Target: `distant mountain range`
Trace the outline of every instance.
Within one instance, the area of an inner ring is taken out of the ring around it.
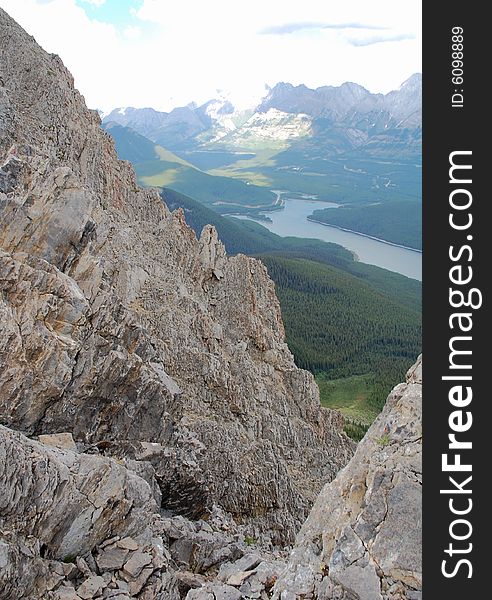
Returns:
[[[277,84],[259,106],[258,110],[263,113],[272,108],[291,113],[305,113],[314,118],[328,118],[335,122],[357,123],[355,117],[363,115],[370,115],[375,118],[373,125],[403,126],[410,127],[419,126],[421,121],[421,95],[422,79],[420,74],[414,74],[401,85],[399,89],[386,94],[373,94],[360,85],[347,82],[338,87],[324,86],[313,90],[303,85],[296,86],[286,83]]]
[[[393,154],[396,147],[400,154],[408,156],[420,154],[422,81],[420,74],[415,74],[402,84],[400,88],[387,94],[373,94],[356,83],[345,83],[338,87],[327,86],[311,89],[303,85],[294,86],[288,83],[277,83],[259,105],[246,110],[236,110],[227,98],[214,99],[200,106],[193,104],[173,109],[170,113],[156,111],[152,108],[116,108],[103,119],[105,124],[113,122],[131,128],[152,141],[173,151],[185,151],[201,149],[254,150],[261,148],[287,148],[297,141],[320,143],[326,155],[337,155],[358,149],[367,155],[378,156],[388,153]]]
[[[317,220],[418,249],[421,245],[421,123],[422,77],[416,73],[397,89],[387,94],[373,94],[355,83],[345,83],[338,87],[325,86],[315,89],[283,83],[276,84],[257,107],[238,111],[226,97],[214,99],[200,106],[192,104],[167,113],[148,108],[117,108],[104,118],[103,127],[114,137],[119,156],[132,162],[142,185],[171,188],[195,199],[222,214],[241,214],[264,220],[269,211],[281,209],[279,190],[291,197],[306,197],[343,204],[343,210],[317,213]]]

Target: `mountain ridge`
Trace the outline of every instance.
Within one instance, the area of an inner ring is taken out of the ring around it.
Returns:
[[[385,94],[374,94],[357,84],[349,81],[339,86],[322,86],[312,90],[303,84],[295,86],[281,81],[271,88],[266,96],[255,106],[251,106],[249,110],[236,111],[228,99],[212,99],[197,107],[178,107],[168,113],[148,109],[126,108],[124,114],[118,107],[104,117],[103,122],[115,121],[122,125],[131,127],[146,137],[173,150],[190,148],[221,141],[227,134],[217,137],[209,134],[201,141],[205,132],[221,127],[221,117],[226,116],[229,121],[229,133],[235,133],[236,138],[241,138],[239,131],[242,127],[248,129],[247,122],[241,115],[247,114],[251,116],[265,114],[272,108],[288,115],[307,115],[313,119],[330,118],[333,124],[339,121],[353,125],[356,119],[360,120],[363,115],[368,115],[379,121],[376,131],[390,127],[402,127],[415,128],[421,124],[421,74],[413,74],[398,89]],[[229,118],[236,114],[240,123],[237,127],[233,128]],[[209,110],[211,106],[215,107],[213,111]]]

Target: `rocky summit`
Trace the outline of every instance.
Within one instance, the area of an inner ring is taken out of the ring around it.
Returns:
[[[344,434],[340,413],[322,408],[312,374],[297,368],[287,346],[275,289],[262,263],[241,255],[228,257],[213,227],[205,227],[198,240],[180,211],[171,213],[155,191],[138,189],[131,165],[118,161],[111,138],[101,130],[99,114],[87,109],[60,57],[48,54],[0,8],[0,440],[0,600],[179,599],[297,597],[296,586],[285,573],[287,556],[283,548],[292,543],[319,492],[348,463],[356,447]],[[299,536],[287,570],[308,569],[307,594],[329,593],[313,563],[325,561],[330,586],[369,599],[347,580],[361,574],[389,598],[401,598],[390,590],[418,589],[417,546],[391,552],[394,502],[378,522],[377,507],[367,516],[367,502],[401,494],[411,486],[410,503],[418,499],[409,464],[390,476],[400,454],[404,457],[418,442],[405,443],[413,428],[387,418],[389,444],[365,439],[345,471],[323,491]],[[374,482],[368,475],[354,496],[352,509],[343,508],[354,462],[359,465],[362,453],[368,473],[380,469]]]

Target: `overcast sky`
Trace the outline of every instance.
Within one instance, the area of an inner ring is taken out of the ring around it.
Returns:
[[[265,87],[283,81],[315,87],[353,81],[374,92],[386,92],[396,88],[413,73],[421,71],[421,4],[418,0],[0,0],[0,5],[26,29],[47,51],[59,54],[74,76],[77,88],[84,94],[89,107],[107,110],[120,106],[152,107],[165,110],[194,101],[201,103],[217,95],[217,90],[228,92],[235,103],[244,106],[251,104],[265,93]]]

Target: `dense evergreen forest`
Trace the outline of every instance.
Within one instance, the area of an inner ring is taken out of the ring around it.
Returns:
[[[331,379],[376,372],[383,363],[389,375],[397,376],[413,361],[420,350],[419,311],[402,311],[401,305],[354,278],[348,277],[338,269],[303,259],[291,259],[261,255],[270,275],[275,282],[287,331],[289,345],[295,356],[298,365],[315,373],[323,372]]]
[[[383,407],[387,394],[396,383],[403,380],[405,372],[421,350],[420,311],[408,309],[404,310],[399,302],[333,267],[302,259],[293,259],[261,255],[275,284],[281,306],[288,344],[299,366],[314,372],[319,385],[322,401],[345,412],[357,424],[368,425]],[[351,387],[352,403],[338,402],[349,381],[359,384]]]
[[[340,246],[316,240],[279,237],[257,223],[220,216],[196,201],[166,188],[161,194],[171,209],[183,208],[188,224],[199,234],[206,223],[214,224],[229,254],[243,253],[261,258],[275,284],[281,307],[288,343],[298,365],[313,372],[317,378],[323,404],[341,409],[348,418],[346,430],[354,439],[360,439],[367,427],[381,409],[388,393],[395,384],[402,381],[406,371],[421,351],[421,286],[419,282],[380,268],[354,261],[352,254]]]

